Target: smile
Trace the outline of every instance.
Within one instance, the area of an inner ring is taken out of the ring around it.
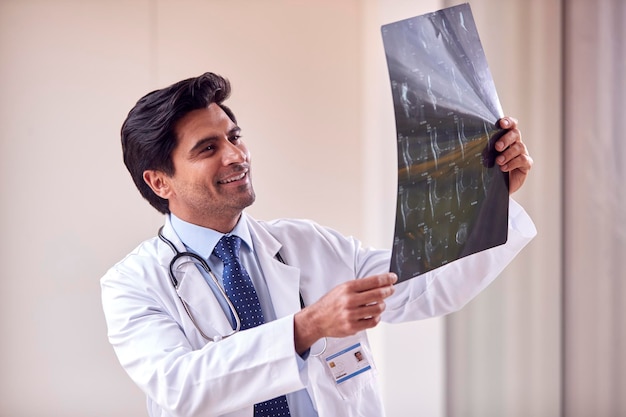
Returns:
[[[240,174],[236,176],[232,177],[222,180],[218,181],[219,184],[226,184],[237,181],[241,180],[246,177],[247,173],[247,171],[245,171]]]

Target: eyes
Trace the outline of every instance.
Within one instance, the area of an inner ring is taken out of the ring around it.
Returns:
[[[201,153],[214,152],[219,149],[220,143],[220,139],[213,139],[207,141],[202,147],[200,151]],[[228,137],[228,141],[237,147],[241,143],[242,135],[238,133],[237,134],[233,134]]]

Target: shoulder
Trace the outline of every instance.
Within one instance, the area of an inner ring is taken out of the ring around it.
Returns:
[[[313,220],[303,219],[284,218],[268,221],[253,221],[251,228],[257,236],[262,235],[270,238],[262,240],[265,244],[269,239],[276,243],[274,247],[290,265],[299,265],[308,261],[318,263],[320,259],[324,259],[327,263],[348,265],[353,268],[355,260],[362,251],[361,243],[352,237],[346,236],[334,229],[323,226]]]
[[[312,220],[306,219],[281,218],[268,221],[255,221],[257,225],[269,233],[283,245],[294,243],[301,245],[305,242],[335,246],[355,245],[356,241],[353,237],[344,235],[340,232],[329,227],[324,226]]]
[[[163,254],[163,245],[157,237],[153,237],[142,242],[109,269],[102,279],[103,281],[110,280],[115,280],[124,277],[128,278],[133,277],[143,279],[146,277],[155,275],[153,272],[162,271],[164,267]]]

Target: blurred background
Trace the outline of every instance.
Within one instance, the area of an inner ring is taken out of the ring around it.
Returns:
[[[230,78],[234,91],[229,103],[236,113],[253,156],[257,202],[249,210],[256,218],[297,217],[313,219],[377,247],[391,247],[395,210],[396,163],[395,132],[391,94],[379,26],[457,4],[452,0],[0,0],[0,229],[3,234],[0,317],[0,416],[145,416],[144,396],[121,369],[108,342],[100,301],[99,277],[141,241],[154,235],[164,219],[139,196],[122,162],[118,131],[130,107],[147,92],[210,70]],[[498,280],[461,311],[443,318],[399,325],[380,325],[371,334],[389,417],[626,416],[626,274],[620,258],[626,255],[625,190],[626,145],[620,133],[625,116],[626,4],[623,0],[472,0],[470,4],[505,114],[518,118],[535,165],[525,187],[514,196],[534,218],[540,234],[507,269]]]

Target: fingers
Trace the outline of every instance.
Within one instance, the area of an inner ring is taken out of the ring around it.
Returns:
[[[502,152],[509,147],[515,143],[522,141],[521,132],[518,128],[518,122],[516,119],[509,117],[504,117],[498,121],[501,128],[508,130],[495,144],[495,148],[498,152]]]
[[[504,117],[498,121],[499,126],[508,131],[495,143],[495,148],[500,154],[496,157],[495,161],[499,166],[502,172],[509,172],[509,192],[511,194],[518,190],[523,184],[534,162],[530,156],[527,148],[522,139],[521,132],[518,127],[518,121],[511,117]]]
[[[398,279],[395,273],[387,273],[350,281],[344,284],[348,296],[345,305],[350,311],[350,317],[354,320],[360,320],[376,318],[384,311],[385,307],[384,299],[392,295],[395,290],[393,285]]]
[[[351,281],[344,284],[347,292],[346,307],[353,309],[356,319],[368,318],[371,315],[381,314],[384,309],[384,305],[383,300],[392,295],[395,291],[393,285],[397,280],[397,276],[392,273],[387,274],[377,275]]]
[[[393,273],[387,273],[385,274],[381,274],[359,279],[354,280],[347,283],[355,292],[364,292],[378,288],[386,288],[392,285],[397,282],[397,275]]]
[[[518,119],[509,116],[505,116],[498,121],[499,126],[504,129],[513,129],[517,128],[518,123]]]
[[[499,120],[500,127],[508,126],[508,131],[495,143],[495,148],[500,154],[496,159],[496,163],[500,166],[503,172],[507,172],[519,168],[529,168],[532,164],[532,160],[528,154],[528,150],[522,140],[522,136],[520,131],[517,127],[517,120],[510,117],[505,117]]]
[[[524,151],[514,155],[511,159],[507,159],[504,154],[497,158],[497,162],[500,166],[500,169],[504,172],[510,172],[515,170],[519,170],[526,173],[530,170],[534,162],[532,158]],[[499,159],[502,157],[501,162]]]
[[[526,146],[521,142],[516,142],[512,144],[496,158],[496,162],[500,167],[503,172],[508,172],[517,169],[529,169],[532,165],[532,159],[528,154]]]

